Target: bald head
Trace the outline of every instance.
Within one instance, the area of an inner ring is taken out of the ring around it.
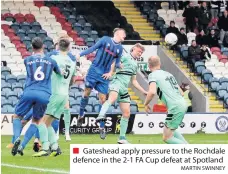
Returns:
[[[151,56],[148,60],[149,68],[152,70],[156,69],[160,69],[160,63],[161,65],[160,60],[161,59],[157,56]]]

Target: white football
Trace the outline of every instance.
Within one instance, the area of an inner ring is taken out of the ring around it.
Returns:
[[[176,44],[178,40],[177,36],[173,33],[170,33],[166,35],[165,38],[165,42],[170,45],[172,45],[172,46]]]

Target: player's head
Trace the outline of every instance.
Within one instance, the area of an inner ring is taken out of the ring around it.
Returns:
[[[59,50],[59,45],[58,45],[60,40],[66,38],[64,39],[69,39],[69,36],[67,35],[62,35],[54,45],[55,49],[58,50]]]
[[[153,71],[159,69],[160,69],[161,64],[160,59],[158,56],[151,56],[148,60],[148,65],[150,70]]]
[[[145,50],[144,46],[142,44],[138,43],[136,43],[131,49],[131,54],[135,59],[139,59]]]
[[[113,30],[114,40],[119,43],[124,41],[126,36],[126,33],[124,29],[120,28],[116,28]]]
[[[70,43],[69,39],[65,38],[60,38],[58,44],[58,49],[63,52],[68,52],[70,47]]]
[[[39,37],[35,37],[34,39],[33,37],[32,44],[33,52],[43,52],[43,42],[41,38]]]

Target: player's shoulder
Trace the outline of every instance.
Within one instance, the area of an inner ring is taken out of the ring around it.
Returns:
[[[58,51],[57,50],[53,50],[53,51],[46,53],[46,56],[50,57],[54,55],[58,55]]]
[[[76,57],[70,52],[68,52],[68,57],[74,62],[76,62]]]

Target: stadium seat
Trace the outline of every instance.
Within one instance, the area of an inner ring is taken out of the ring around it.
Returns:
[[[31,24],[31,28],[36,31],[37,31],[37,32],[41,30],[41,26],[39,22],[34,22],[32,23]]]
[[[16,31],[17,36],[19,36],[21,38],[26,36],[26,34],[25,30],[21,29],[20,29]]]
[[[23,22],[21,25],[21,29],[25,30],[26,31],[30,30],[31,28],[31,27],[30,23],[26,22]]]
[[[138,112],[138,107],[136,106],[130,106],[130,108],[131,112],[136,113],[134,112]]]
[[[18,82],[22,84],[24,84],[26,79],[26,76],[24,75],[18,75],[17,78],[17,82]]]
[[[86,40],[85,38],[86,45],[89,47],[93,46],[94,44],[95,43],[93,38],[87,38]]]
[[[14,101],[18,99],[17,92],[12,91],[8,93],[7,92],[7,96],[8,100]]]
[[[201,75],[202,71],[206,69],[204,62],[198,61],[195,63],[195,70],[197,71],[195,71],[197,75]]]
[[[205,68],[202,72],[201,80],[201,84],[203,82],[207,84],[209,83],[210,78],[214,77],[213,76],[211,71],[206,69]]]
[[[72,100],[70,99],[75,100],[75,97],[74,92],[69,92],[69,99]]]
[[[13,31],[18,31],[16,30],[20,29],[20,24],[17,22],[13,23],[11,26],[11,28],[15,30]]]
[[[88,105],[85,107],[85,111],[89,113],[93,112],[93,106],[92,105]]]
[[[1,67],[1,75],[5,75],[4,76],[11,74],[11,70],[7,67],[3,67],[5,66]]]
[[[78,15],[77,18],[78,23],[82,25],[83,27],[85,25],[86,21],[82,15]]]
[[[13,114],[15,111],[14,107],[12,106],[13,107],[9,106],[7,109],[7,112]]]
[[[8,111],[6,107],[4,108],[5,107],[1,108],[1,113],[7,113]]]
[[[219,80],[216,78],[214,77],[209,80],[208,90],[211,91],[216,91],[217,88],[220,84]]]
[[[227,108],[228,108],[228,94],[227,92],[224,96],[224,107]]]
[[[6,76],[6,82],[9,83],[13,83],[17,82],[17,79],[15,75],[12,75],[10,74]]]
[[[47,32],[44,30],[40,30],[39,32],[38,30],[37,36],[43,39],[45,39],[47,36]]]
[[[68,15],[70,16],[66,16],[68,22],[72,24],[77,22],[76,17],[73,15]]]
[[[224,96],[227,92],[227,87],[224,83],[223,85],[218,86],[216,90],[216,95],[218,99],[223,100]]]
[[[79,23],[73,23],[72,25],[73,29],[77,31],[78,33],[82,31],[82,25]]]
[[[90,37],[94,39],[95,41],[98,37],[98,32],[94,30],[93,29],[90,33]]]

